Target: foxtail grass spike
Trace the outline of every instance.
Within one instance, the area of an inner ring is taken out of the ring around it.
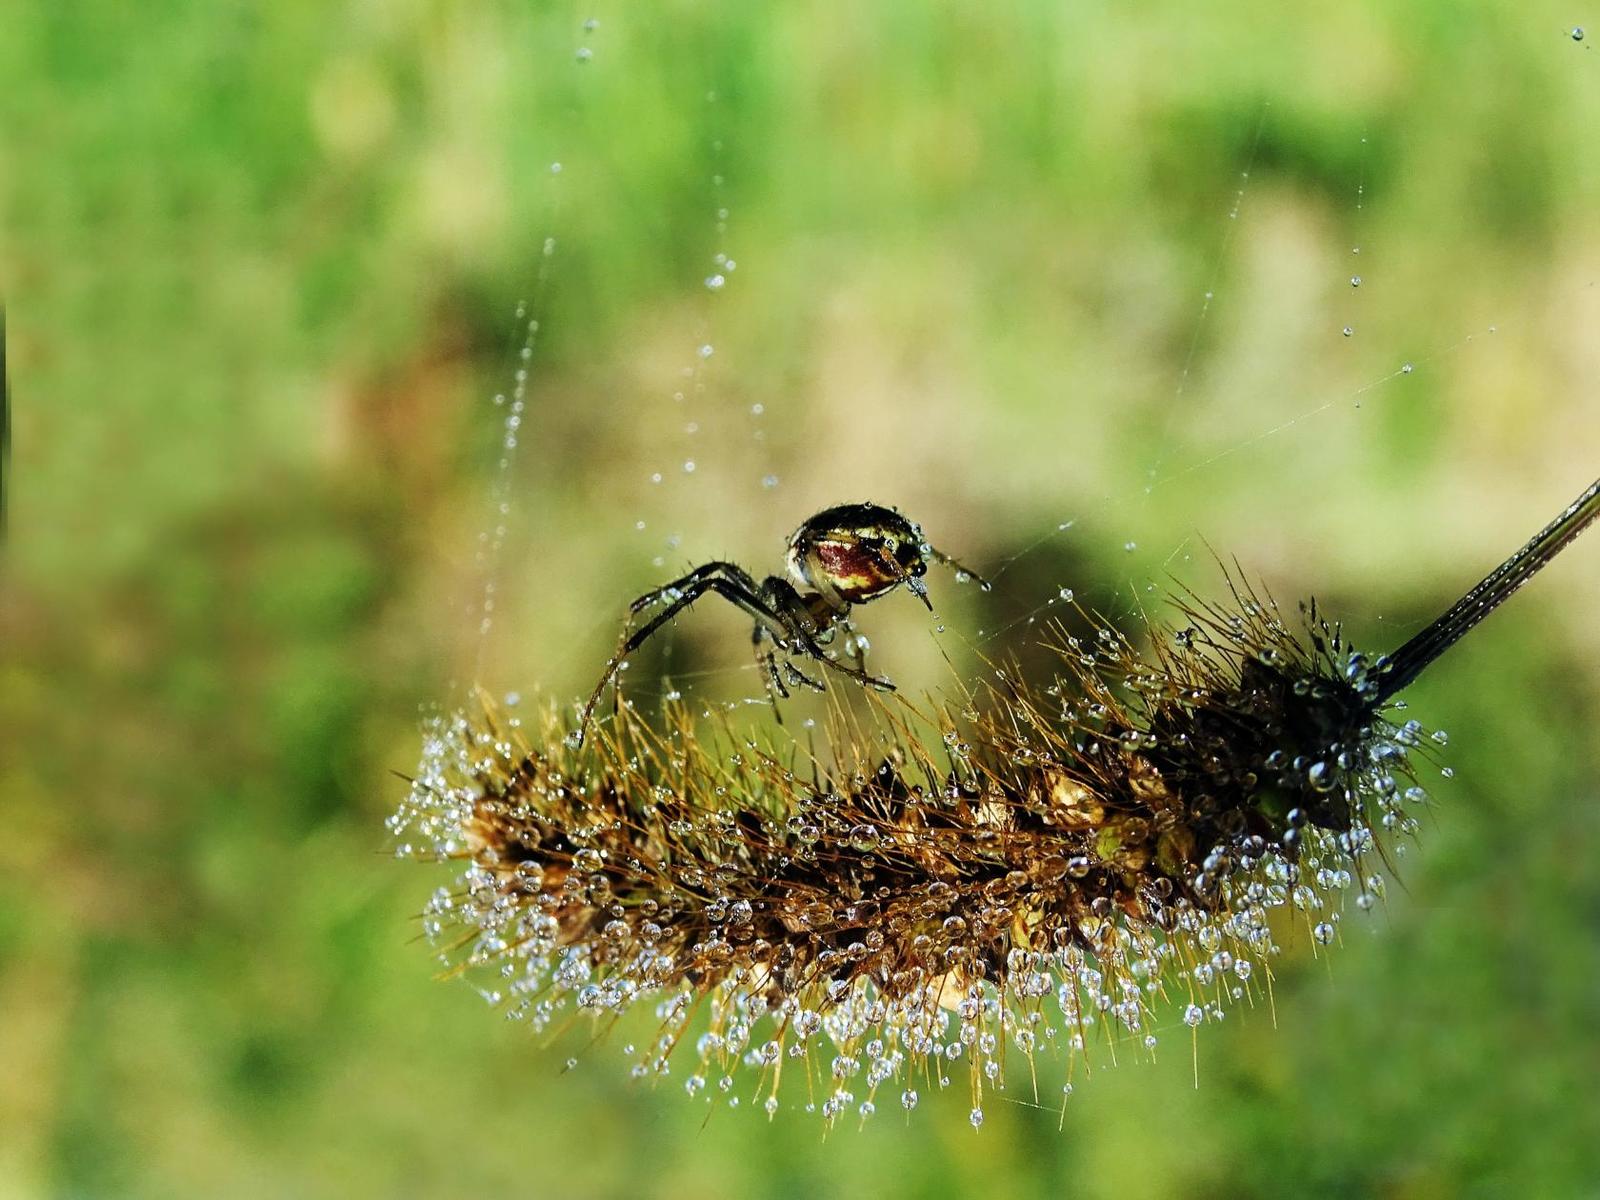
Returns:
[[[1430,802],[1416,771],[1446,740],[1391,715],[1390,698],[1595,519],[1594,489],[1392,659],[1369,661],[1308,601],[1296,619],[1233,574],[1224,602],[1179,598],[1177,623],[1152,630],[1148,651],[1102,623],[1086,638],[1057,627],[1048,636],[1059,666],[1046,687],[994,669],[947,707],[866,691],[852,703],[836,688],[822,749],[808,750],[671,702],[649,718],[626,701],[579,745],[560,707],[533,705],[520,717],[482,697],[467,710],[428,723],[420,771],[390,825],[400,856],[453,863],[459,873],[430,900],[421,919],[447,973],[468,975],[493,1007],[552,1035],[576,1021],[587,1044],[606,1031],[637,1077],[674,1083],[692,1096],[774,1112],[787,1103],[838,1122],[954,1089],[976,1125],[997,1090],[1039,1104],[1039,1056],[1064,1061],[1058,1089],[1120,1053],[1150,1054],[1173,1042],[1187,1055],[1191,1031],[1266,1000],[1275,956],[1296,941],[1317,950],[1340,939],[1345,906],[1373,907]]]

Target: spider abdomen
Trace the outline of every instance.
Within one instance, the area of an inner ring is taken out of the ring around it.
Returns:
[[[886,566],[884,553],[880,545],[869,544],[859,540],[830,540],[813,542],[811,554],[822,575],[843,600],[851,604],[863,603],[882,595],[898,586],[904,579],[904,571],[892,573]],[[813,578],[813,585],[823,581]]]

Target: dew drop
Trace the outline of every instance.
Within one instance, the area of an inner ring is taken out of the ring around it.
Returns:
[[[1570,34],[1571,38],[1574,42],[1580,42],[1584,40],[1585,30],[1580,26],[1572,29]]]
[[[1409,362],[1402,365],[1401,372],[1404,374],[1411,374],[1414,370],[1414,365]]]
[[[578,49],[575,55],[576,60],[580,63],[587,63],[593,58],[593,50],[585,46]]]
[[[969,1121],[975,1129],[979,1128],[983,1124],[984,1118],[983,1110],[979,1107],[974,1107],[969,1114]]]
[[[1354,288],[1360,288],[1362,281],[1362,277],[1359,275],[1353,275],[1350,279],[1350,285]]]
[[[878,847],[880,839],[879,831],[873,825],[866,823],[855,825],[850,831],[850,844],[853,849],[863,853],[870,853]]]
[[[708,276],[705,280],[705,285],[709,290],[718,291],[724,287],[726,281],[724,275],[719,273]]]
[[[1353,336],[1354,330],[1352,326],[1346,324],[1341,331],[1344,337],[1348,338]]]
[[[696,464],[694,460],[686,460],[683,465],[683,471],[686,473],[693,473],[696,469]]]
[[[1312,933],[1314,940],[1320,944],[1328,945],[1334,942],[1336,935],[1335,926],[1327,922],[1321,922],[1314,926]]]
[[[1058,592],[1059,599],[1070,604],[1075,598],[1075,592],[1069,587],[1061,587]]]
[[[714,347],[708,343],[700,346],[698,350],[699,357],[703,359],[708,359],[714,352]]]

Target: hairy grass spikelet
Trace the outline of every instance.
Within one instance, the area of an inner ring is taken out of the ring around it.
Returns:
[[[637,1076],[681,1075],[685,1089],[778,1107],[790,1096],[831,1120],[964,1080],[979,1123],[984,1094],[1051,1045],[1083,1064],[1094,1044],[1151,1048],[1167,1011],[1195,1027],[1263,994],[1280,941],[1301,928],[1315,945],[1336,942],[1344,896],[1367,908],[1383,890],[1388,848],[1414,832],[1427,795],[1414,777],[1415,760],[1444,738],[1397,716],[1395,694],[1600,515],[1600,481],[1531,542],[1395,655],[1369,660],[1308,602],[1297,621],[1235,577],[1227,604],[1180,600],[1177,626],[1154,631],[1146,654],[1106,625],[1084,640],[1056,628],[1049,638],[1061,666],[1050,687],[1031,687],[1005,672],[957,705],[922,709],[901,697],[865,696],[865,710],[835,706],[823,755],[737,735],[728,723],[669,704],[658,728],[627,704],[580,747],[554,705],[524,723],[488,702],[429,724],[421,772],[391,825],[404,854],[461,863],[457,884],[437,891],[423,920],[451,968],[487,973],[486,997],[540,1030],[587,1012],[603,1027],[640,1004],[653,1009],[659,1027],[634,1057]]]

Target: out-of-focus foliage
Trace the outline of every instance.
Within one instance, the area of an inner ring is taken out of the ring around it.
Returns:
[[[523,297],[540,318],[485,682],[578,697],[606,657],[624,601],[662,574],[715,555],[774,569],[783,533],[822,504],[868,496],[903,506],[955,553],[991,570],[1026,548],[987,597],[934,580],[947,640],[905,596],[864,612],[877,666],[916,687],[975,669],[971,650],[1026,653],[1027,627],[991,634],[1064,587],[1124,617],[1168,569],[1208,589],[1207,541],[1288,599],[1315,590],[1366,645],[1395,644],[1596,475],[1600,328],[1600,57],[1569,33],[1584,13],[1549,3],[1011,5],[831,4],[80,4],[17,0],[0,41],[0,256],[15,409],[9,531],[0,589],[0,1191],[21,1196],[762,1195],[1579,1195],[1600,1177],[1593,1078],[1600,1061],[1600,829],[1598,543],[1580,544],[1413,690],[1412,707],[1454,738],[1437,821],[1377,915],[1351,914],[1331,960],[1291,952],[1265,1009],[1188,1038],[1169,1028],[1158,1064],[1103,1065],[1066,1106],[994,1103],[976,1135],[955,1095],[821,1139],[814,1117],[764,1118],[629,1084],[617,1049],[537,1045],[459,984],[435,983],[412,917],[437,881],[388,859],[380,825],[416,756],[417,705],[458,695],[478,652],[478,533],[498,521],[488,502]],[[664,660],[709,697],[756,695],[744,620],[706,604],[630,672],[641,699]],[[718,252],[738,260],[721,290],[704,286]]]

